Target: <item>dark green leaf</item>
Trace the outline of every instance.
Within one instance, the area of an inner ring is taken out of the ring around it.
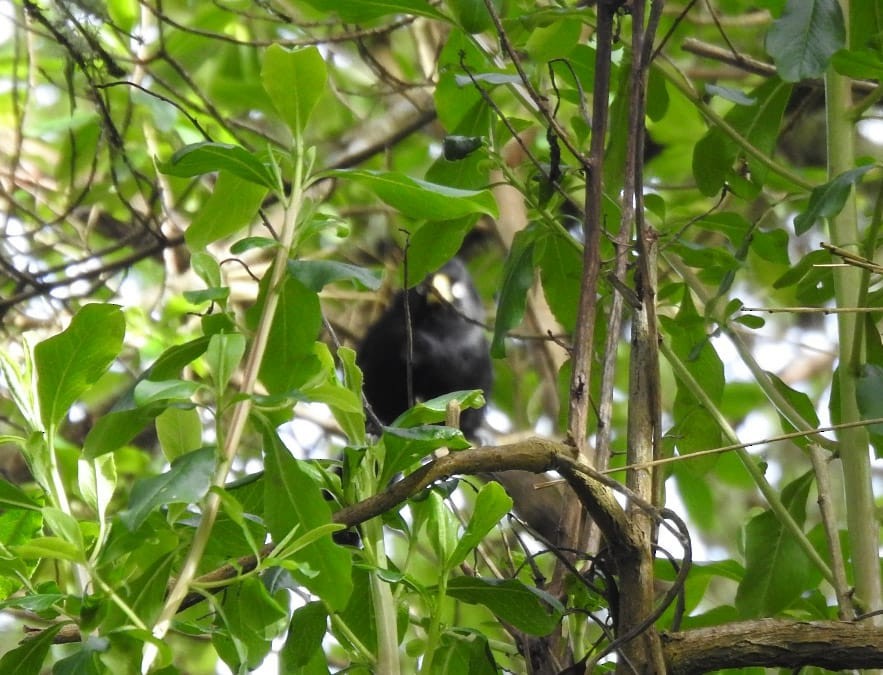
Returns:
[[[743,618],[752,618],[773,616],[789,607],[805,592],[818,583],[818,573],[799,546],[791,534],[787,532],[771,511],[766,511],[750,520],[745,531],[745,547],[746,573],[738,588],[736,596],[736,607]],[[814,480],[812,472],[808,472],[784,488],[782,496],[785,505],[798,524],[804,523],[807,496]]]
[[[862,368],[856,383],[856,395],[860,413],[863,419],[878,419],[883,418],[883,366],[872,364],[865,364]],[[878,457],[883,456],[883,421],[867,426],[871,441]]]
[[[458,673],[470,673],[470,675],[494,675],[501,671],[495,660],[486,636],[477,631],[470,631],[467,636],[457,635],[448,632],[442,636],[433,664],[434,668],[433,672],[454,675]]]
[[[796,234],[803,234],[815,224],[818,219],[834,216],[841,211],[852,189],[874,165],[866,165],[845,172],[837,176],[829,182],[815,188],[812,191],[807,209],[794,219]]]
[[[409,277],[407,286],[411,287],[419,283],[428,275],[436,271],[457,254],[466,236],[475,224],[477,216],[467,216],[459,219],[425,223],[411,236],[408,251],[408,267]]]
[[[280,543],[294,528],[301,535],[332,522],[330,505],[323,497],[319,487],[281,442],[273,429],[265,428],[263,432],[265,448],[265,520],[275,543]],[[294,559],[298,566],[292,572],[297,580],[327,603],[333,609],[341,609],[347,605],[352,588],[350,553],[333,542],[330,535],[326,535],[296,552]]]
[[[289,260],[288,265],[288,272],[306,287],[317,293],[330,283],[341,281],[355,282],[359,286],[372,290],[377,290],[380,286],[381,281],[375,274],[363,267],[331,260]]]
[[[311,113],[326,87],[327,69],[318,47],[312,46],[290,51],[274,43],[266,50],[261,76],[263,87],[270,97],[275,107],[294,135],[299,136],[303,133]]]
[[[162,353],[148,370],[147,379],[154,381],[170,380],[178,378],[183,368],[201,356],[207,348],[210,338],[206,336],[197,338],[184,344],[171,346]]]
[[[42,665],[53,643],[54,638],[64,624],[56,623],[42,630],[36,638],[27,641],[9,651],[0,658],[0,672],[9,675],[37,675],[42,672]]]
[[[822,76],[833,54],[845,46],[846,33],[842,11],[838,0],[789,0],[781,17],[775,20],[767,35],[766,50],[773,57],[780,77],[788,83]]]
[[[210,487],[216,465],[216,450],[212,447],[205,447],[175,459],[167,472],[155,477],[139,479],[134,485],[129,501],[129,508],[120,513],[120,518],[129,530],[136,530],[155,508],[173,503],[196,503],[204,497]]]
[[[23,491],[18,487],[0,477],[0,508],[4,509],[32,509],[37,510],[41,507]],[[2,543],[7,543],[4,538]]]
[[[458,675],[464,673],[471,675],[496,675],[499,671],[492,654],[486,637],[478,631],[469,631],[464,635],[458,634],[462,631],[457,631],[457,635],[451,632],[442,635],[439,646],[434,655],[432,673],[440,675]]]
[[[211,142],[201,142],[185,146],[174,153],[168,161],[159,163],[159,170],[166,174],[181,177],[192,177],[219,171],[225,171],[234,176],[265,189],[275,189],[277,184],[275,175],[271,167],[259,159],[254,154],[239,146],[230,144]]]
[[[327,629],[328,614],[321,602],[310,602],[296,610],[292,615],[287,639],[280,653],[285,672],[289,672],[296,667],[305,666],[318,654],[324,658],[324,653],[322,649],[322,642]]]
[[[489,29],[493,26],[492,20],[483,0],[447,0],[447,4],[451,10],[457,22],[467,33],[474,34],[482,32]],[[502,4],[502,0],[494,0],[498,12]]]
[[[379,482],[385,484],[400,472],[410,467],[417,461],[439,448],[464,449],[471,446],[459,430],[446,426],[429,425],[410,428],[385,427],[383,437],[387,452]]]
[[[528,634],[540,636],[547,635],[553,631],[563,617],[564,608],[554,597],[538,589],[526,585],[515,579],[489,579],[474,577],[455,577],[450,580],[448,586],[448,595],[467,603],[484,605],[500,618]]]
[[[583,265],[581,248],[573,238],[559,230],[547,231],[538,238],[535,256],[536,263],[539,267],[544,295],[557,321],[568,331],[574,331],[576,323]]]
[[[530,226],[515,235],[509,254],[504,265],[491,348],[491,355],[495,358],[503,358],[506,352],[505,345],[506,333],[521,323],[526,307],[527,295],[534,281],[534,249],[540,232],[539,228]]]
[[[53,428],[65,417],[69,409],[108,369],[121,350],[125,331],[125,321],[120,307],[116,305],[95,303],[84,306],[76,313],[67,329],[37,345],[33,351],[37,375],[37,390],[43,424],[48,428]]]
[[[84,442],[84,453],[87,458],[93,459],[101,455],[118,449],[130,441],[137,435],[159,414],[168,407],[165,402],[158,402],[147,406],[111,412],[102,416],[89,431]]]
[[[696,143],[693,153],[692,170],[698,188],[704,195],[709,196],[717,194],[725,184],[736,153],[725,143],[724,136],[717,128],[712,129]]]

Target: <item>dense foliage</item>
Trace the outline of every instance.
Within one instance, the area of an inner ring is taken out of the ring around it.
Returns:
[[[277,658],[281,672],[597,672],[692,672],[729,667],[882,668],[881,588],[879,495],[883,494],[883,352],[878,252],[883,210],[879,132],[883,42],[883,10],[877,0],[530,1],[494,0],[40,1],[3,2],[0,263],[0,459],[0,607],[3,611],[1,672],[214,672],[219,661],[241,673]],[[467,262],[486,305],[494,371],[490,426],[474,443],[444,422],[452,407],[481,407],[482,392],[458,392],[419,404],[378,435],[368,433],[354,348],[398,288],[415,284],[457,254]]]

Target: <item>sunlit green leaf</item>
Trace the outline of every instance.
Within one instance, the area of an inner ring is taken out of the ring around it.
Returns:
[[[72,404],[106,372],[121,350],[125,331],[125,321],[120,307],[114,304],[87,304],[79,310],[66,330],[38,344],[33,351],[38,381],[37,388],[42,420],[47,427],[54,427],[64,418]]]
[[[317,47],[313,46],[292,51],[275,44],[269,47],[265,53],[261,77],[262,84],[293,134],[298,136],[303,133],[311,113],[326,87],[327,73],[326,65]]]
[[[496,218],[497,206],[493,196],[489,191],[462,190],[417,179],[399,173],[362,170],[341,170],[333,172],[333,175],[359,182],[375,192],[378,197],[407,216],[414,218],[430,220],[450,220],[476,214],[486,214]]]

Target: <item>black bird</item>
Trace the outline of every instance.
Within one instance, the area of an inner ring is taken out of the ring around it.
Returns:
[[[492,383],[492,369],[487,341],[482,326],[484,311],[480,297],[463,262],[455,257],[407,293],[412,329],[412,382],[415,401],[426,400],[458,390],[481,389],[488,396]],[[363,391],[380,422],[389,424],[409,407],[407,384],[408,345],[406,328],[405,295],[403,291],[398,294],[389,308],[368,330],[358,351],[357,362],[364,375]],[[466,436],[474,437],[484,418],[484,409],[463,410],[459,425]]]

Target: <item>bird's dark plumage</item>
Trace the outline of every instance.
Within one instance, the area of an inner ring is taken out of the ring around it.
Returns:
[[[487,340],[480,324],[484,319],[484,308],[465,265],[456,257],[419,285],[408,291],[408,301],[411,318],[413,343],[412,366],[413,395],[417,401],[426,400],[457,390],[481,389],[488,395],[492,380],[492,371]],[[367,332],[359,349],[357,361],[364,374],[364,393],[380,421],[387,425],[408,408],[407,375],[408,352],[405,313],[405,291],[397,295],[392,305]],[[464,410],[461,416],[461,428],[467,436],[472,436],[481,424],[485,410]]]

